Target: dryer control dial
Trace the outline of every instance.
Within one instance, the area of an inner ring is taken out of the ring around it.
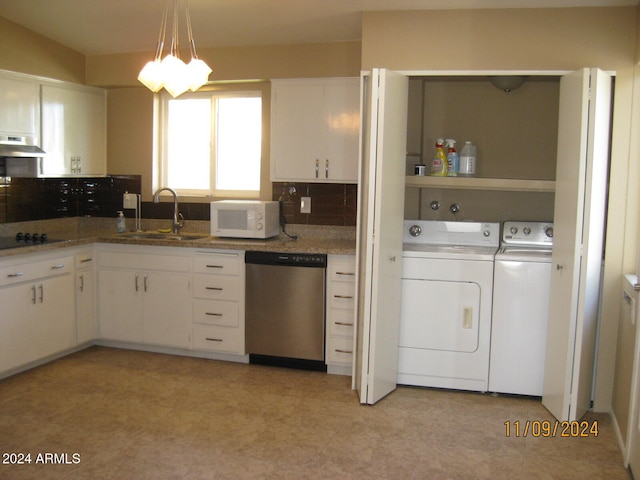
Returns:
[[[545,231],[546,236],[550,238],[553,238],[553,227],[548,227]]]
[[[518,227],[516,226],[511,226],[509,230],[512,235],[515,235],[518,231]]]

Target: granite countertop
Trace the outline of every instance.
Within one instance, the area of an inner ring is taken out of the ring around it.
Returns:
[[[184,230],[179,233],[183,235],[194,234],[202,235],[202,238],[183,240],[168,238],[143,238],[135,237],[135,231],[122,234],[115,233],[115,219],[93,218],[72,218],[53,221],[49,220],[0,225],[0,236],[14,236],[18,231],[27,232],[47,232],[50,239],[63,240],[39,245],[0,250],[0,258],[97,243],[104,243],[155,246],[167,246],[181,248],[275,251],[282,252],[340,254],[353,255],[356,249],[355,227],[338,227],[295,225],[287,225],[287,232],[299,238],[293,239],[283,234],[270,239],[234,239],[208,236],[209,222],[189,222]],[[159,229],[166,228],[166,220],[143,220],[143,231],[150,233],[157,233]]]

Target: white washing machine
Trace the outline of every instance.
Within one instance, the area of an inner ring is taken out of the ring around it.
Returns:
[[[499,223],[422,221],[405,221],[403,255],[402,294],[398,367],[398,380],[399,384],[481,391],[487,391],[488,384],[494,256],[499,244]]]
[[[495,258],[494,288],[491,343],[489,390],[493,392],[537,396],[542,396],[551,270],[551,255],[553,240],[553,224],[542,222],[504,222],[501,247]]]

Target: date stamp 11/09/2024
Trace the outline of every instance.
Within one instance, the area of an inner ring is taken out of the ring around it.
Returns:
[[[527,420],[521,421],[517,420],[513,421],[504,421],[505,433],[505,437],[534,437],[551,438],[555,437],[568,438],[579,438],[598,437],[599,432],[597,419],[591,422],[587,421],[560,421],[556,420],[552,421]]]

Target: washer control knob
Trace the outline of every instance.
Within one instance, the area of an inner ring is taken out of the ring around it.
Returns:
[[[546,236],[550,238],[553,238],[553,227],[547,227],[545,231]]]
[[[409,234],[413,237],[417,237],[421,234],[422,230],[421,226],[417,225],[412,225],[409,229]]]
[[[514,235],[518,232],[518,230],[517,226],[511,226],[510,228],[510,232],[513,236]]]
[[[529,227],[525,227],[523,228],[523,232],[525,235],[529,235],[531,232],[531,228]]]
[[[491,235],[491,231],[487,229],[488,230],[484,230],[483,233],[484,237],[489,237]]]

